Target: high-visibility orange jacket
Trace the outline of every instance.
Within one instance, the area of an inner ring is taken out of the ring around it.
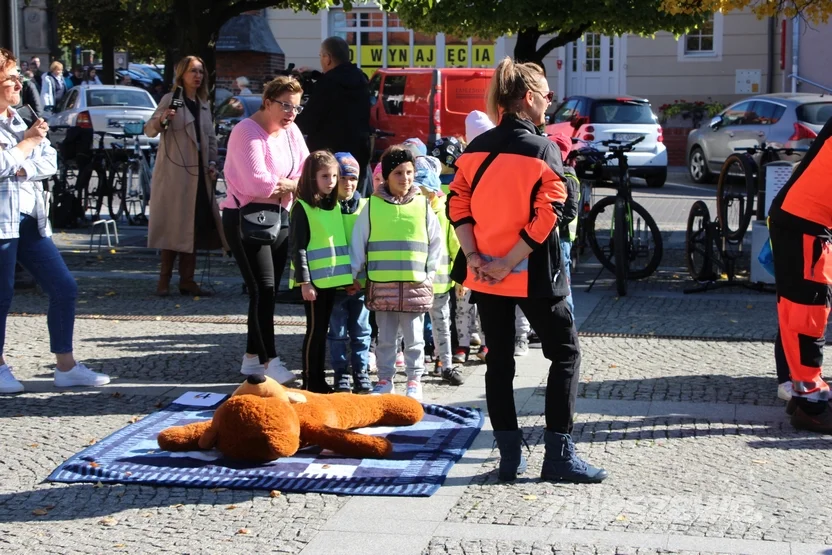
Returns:
[[[832,119],[825,125],[794,173],[772,202],[769,217],[780,226],[814,236],[832,237],[832,139]]]
[[[518,265],[502,282],[492,285],[467,278],[465,255],[460,251],[455,262],[452,278],[472,290],[501,296],[543,298],[568,295],[568,285],[565,280],[557,227],[567,196],[560,149],[530,122],[507,114],[499,125],[474,139],[456,163],[458,169],[448,198],[448,217],[454,228],[467,223],[472,224],[478,252],[487,259],[504,257],[521,238],[534,250],[529,257]]]

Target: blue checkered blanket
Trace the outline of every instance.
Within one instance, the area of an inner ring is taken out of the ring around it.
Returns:
[[[441,487],[450,469],[470,446],[483,424],[483,415],[478,409],[433,405],[425,405],[425,418],[420,422],[410,427],[378,427],[355,430],[361,433],[384,436],[392,442],[395,450],[388,459],[350,459],[316,447],[305,448],[293,456],[262,464],[254,464],[224,459],[218,451],[167,452],[158,447],[156,437],[162,429],[211,418],[215,407],[206,409],[174,404],[120,430],[70,458],[53,471],[48,480],[56,482],[93,482],[219,488],[265,489],[292,492],[312,492],[355,495],[430,496]]]

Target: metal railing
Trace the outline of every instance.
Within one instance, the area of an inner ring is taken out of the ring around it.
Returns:
[[[827,87],[811,80],[801,77],[796,74],[791,74],[786,77],[789,79],[794,79],[799,82],[805,83],[811,85],[827,92],[828,93],[832,93],[832,88]]]

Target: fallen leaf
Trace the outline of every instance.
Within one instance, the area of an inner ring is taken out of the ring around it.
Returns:
[[[528,501],[532,501],[537,499],[537,496],[535,495],[527,495],[523,496],[523,499]]]
[[[195,301],[199,301],[200,299],[200,297],[198,296],[194,296],[193,299]]]
[[[179,309],[177,308],[181,308],[181,305],[180,304],[176,304],[175,307],[175,308]]]
[[[106,293],[106,296],[115,296],[116,294],[116,292],[114,291],[110,291]]]
[[[110,252],[110,254],[116,254],[117,250],[116,252],[116,249],[112,249],[108,252]]]
[[[738,323],[738,321],[733,319],[731,319],[730,322],[733,323]]]
[[[154,516],[153,513],[147,512],[145,513],[143,513],[142,516],[146,518],[149,518]]]
[[[227,488],[217,487],[219,488],[213,488],[208,491],[210,491],[215,493],[227,491],[229,489]]]
[[[225,510],[233,510],[237,508],[237,506],[235,505],[230,505],[226,507]]]
[[[88,443],[89,446],[93,445],[97,443],[97,439],[93,438],[95,439],[91,439]]]
[[[281,496],[281,492],[278,490],[271,490],[269,495],[270,495],[271,498],[276,498]]]
[[[99,481],[95,483],[93,487],[96,488],[103,488],[104,486],[104,484],[100,481]]]
[[[627,520],[627,519],[626,515],[622,514],[621,514],[616,517],[616,521],[623,521]]]
[[[753,309],[753,305],[752,304],[748,304],[750,305],[747,305],[747,309]]]
[[[126,544],[114,544],[113,547],[116,548],[122,548],[126,547]]]
[[[36,516],[44,516],[48,514],[48,510],[44,508],[37,508],[32,511],[32,514]]]
[[[617,365],[615,364],[609,364],[609,368],[617,368]]]
[[[131,423],[135,423],[140,420],[140,417],[138,416],[134,416],[128,421]]]
[[[98,522],[98,524],[109,527],[115,526],[118,522],[118,520],[111,516],[107,516],[109,517],[105,517]]]
[[[85,300],[77,300],[78,304],[85,304],[89,301]]]
[[[97,463],[93,461],[91,462],[89,462],[89,466],[95,468],[99,467],[100,465]]]
[[[328,464],[324,464],[323,466],[322,464],[322,469],[327,469],[331,467],[332,466]]]
[[[34,444],[30,444],[29,447],[34,448],[40,447],[38,443],[32,443]]]
[[[183,504],[180,503],[173,506],[174,508],[179,509],[184,508],[184,504]]]
[[[161,321],[162,319],[162,317],[160,316],[156,316],[155,319],[157,321]]]
[[[766,460],[757,459],[750,461],[754,464],[763,465],[768,464],[768,461]]]
[[[251,533],[250,529],[242,528],[237,531],[238,536],[239,535],[247,535]]]
[[[677,274],[673,274],[672,276],[674,279],[678,279],[681,277]]]

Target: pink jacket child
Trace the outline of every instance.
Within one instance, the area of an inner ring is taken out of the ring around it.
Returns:
[[[296,179],[300,177],[303,163],[310,153],[297,125],[293,123],[283,132],[276,136],[270,136],[260,125],[249,119],[244,119],[235,126],[229,137],[224,172],[227,188],[227,197],[219,207],[223,209],[232,209],[252,203],[264,203],[279,204],[288,211],[294,198],[291,193],[278,198],[271,197],[277,183],[280,178]]]

